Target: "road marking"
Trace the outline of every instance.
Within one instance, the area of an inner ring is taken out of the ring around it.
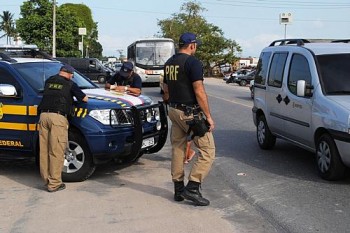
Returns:
[[[230,100],[220,97],[212,95],[211,95],[207,93],[207,95],[212,97],[226,101],[232,103],[240,105],[245,107],[252,108],[252,106],[250,105],[245,104],[231,100]]]

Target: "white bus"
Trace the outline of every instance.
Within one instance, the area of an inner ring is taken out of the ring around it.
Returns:
[[[134,70],[141,78],[143,83],[160,83],[160,76],[163,76],[163,70],[165,62],[173,55],[175,54],[175,49],[174,40],[167,38],[149,38],[138,40],[129,45],[127,49],[127,60],[133,62],[134,66]]]

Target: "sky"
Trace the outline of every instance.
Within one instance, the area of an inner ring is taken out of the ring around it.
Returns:
[[[258,57],[262,49],[270,44],[273,40],[287,38],[332,39],[350,39],[350,0],[300,0],[296,1],[290,0],[209,0],[205,1],[197,0],[206,10],[201,14],[208,22],[217,26],[223,31],[225,38],[235,40],[241,47],[243,51],[237,56],[244,57]],[[103,48],[103,56],[119,56],[119,49],[125,56],[127,46],[137,39],[151,37],[157,34],[160,29],[157,25],[158,20],[167,19],[180,12],[181,5],[189,1],[179,0],[135,0],[131,1],[111,0],[56,0],[58,5],[66,3],[85,4],[92,10],[93,20],[98,23],[99,41]],[[20,17],[20,7],[24,0],[0,0],[0,15],[4,11],[10,11],[16,20]],[[281,13],[291,13],[290,24],[280,24],[280,17]],[[0,44],[5,44],[7,39],[1,38]],[[4,33],[0,31],[0,36]]]

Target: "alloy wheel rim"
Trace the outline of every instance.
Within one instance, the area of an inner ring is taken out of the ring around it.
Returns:
[[[72,141],[69,141],[69,148],[66,150],[64,163],[63,172],[68,173],[72,173],[76,172],[82,168],[84,164],[85,160],[85,155],[82,147],[78,144]]]
[[[260,121],[258,127],[258,140],[260,144],[263,144],[265,139],[265,125],[263,121]]]
[[[331,153],[329,145],[324,141],[322,141],[319,145],[317,153],[318,166],[321,172],[324,173],[328,171],[330,166],[331,160]]]

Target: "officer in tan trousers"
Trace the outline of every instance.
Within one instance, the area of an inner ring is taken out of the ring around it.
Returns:
[[[72,80],[74,72],[74,68],[68,65],[62,65],[58,74],[53,76],[46,80],[44,90],[42,101],[38,107],[38,112],[40,112],[39,129],[40,153],[40,173],[45,183],[48,192],[54,192],[62,190],[66,187],[62,180],[61,175],[64,163],[64,154],[67,147],[68,139],[68,129],[69,125],[67,117],[69,117],[72,111],[73,105],[73,96],[75,96],[78,101],[88,102],[88,98],[85,93],[81,91],[79,87]]]
[[[214,122],[211,115],[207,97],[203,83],[203,69],[202,64],[198,59],[194,57],[199,42],[194,33],[185,33],[180,36],[179,43],[179,52],[168,60],[165,65],[164,72],[164,93],[163,97],[164,101],[168,103],[170,108],[168,113],[169,117],[172,122],[171,133],[172,154],[171,173],[175,191],[174,200],[176,201],[191,200],[195,205],[202,206],[206,206],[210,204],[209,200],[203,197],[199,189],[204,179],[208,174],[210,170],[215,157],[215,145],[212,131],[214,128]],[[198,159],[194,163],[188,177],[188,182],[185,187],[184,180],[185,175],[184,168],[184,161],[187,142],[190,135],[199,151]]]

